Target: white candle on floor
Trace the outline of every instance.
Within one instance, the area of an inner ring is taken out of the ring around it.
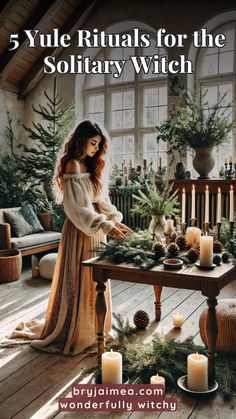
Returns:
[[[177,328],[179,328],[183,325],[184,321],[184,316],[182,314],[176,313],[174,314],[173,314],[172,318],[173,322],[173,326]]]
[[[102,384],[122,384],[122,355],[118,352],[114,352],[111,350],[110,352],[106,352],[102,354]]]
[[[192,354],[188,355],[187,364],[187,386],[189,390],[202,392],[208,390],[208,360],[206,356],[196,353],[197,354]]]

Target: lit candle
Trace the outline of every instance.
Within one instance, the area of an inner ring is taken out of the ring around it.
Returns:
[[[208,360],[206,356],[196,353],[197,354],[192,354],[188,355],[187,362],[187,386],[190,391],[197,391],[201,392],[209,390],[208,389]]]
[[[191,212],[191,218],[194,219],[195,217],[195,186],[193,183],[192,188],[192,197]]]
[[[183,325],[184,321],[184,316],[182,314],[176,313],[177,314],[173,314],[172,321],[173,319],[173,326],[177,328],[179,328]]]
[[[234,194],[233,185],[231,185],[230,188],[230,193],[229,191],[230,199],[230,205],[229,220],[231,222],[233,222],[234,205]]]
[[[164,391],[165,389],[165,378],[157,374],[153,376],[151,376],[150,380],[150,384],[152,384],[163,385],[164,387]]]
[[[182,222],[184,225],[185,221],[186,205],[186,199],[185,188],[183,188],[182,195]]]
[[[205,223],[209,223],[209,192],[208,185],[206,185],[205,194]]]
[[[200,238],[200,265],[203,266],[212,266],[213,260],[213,237],[211,236],[205,235]]]
[[[111,350],[110,352],[106,352],[102,354],[102,383],[105,384],[122,384],[122,355],[118,352],[114,352]]]
[[[221,223],[221,189],[219,186],[218,190],[217,199],[217,214],[216,221],[217,223]]]
[[[186,238],[187,244],[192,244],[196,245],[200,243],[201,231],[198,227],[188,227],[186,230]]]

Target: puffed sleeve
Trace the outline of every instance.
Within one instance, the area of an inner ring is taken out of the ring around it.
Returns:
[[[99,228],[103,228],[102,229],[106,235],[114,226],[116,224],[110,220],[108,222],[106,215],[102,213],[100,215],[95,211],[88,193],[84,184],[78,177],[73,177],[65,179],[63,191],[63,199],[64,209],[67,216],[77,228],[87,235],[90,236],[96,233]]]
[[[99,210],[102,214],[105,214],[107,218],[115,223],[118,223],[122,221],[123,217],[122,213],[117,210],[116,206],[115,206],[112,204],[108,194],[108,191],[105,191],[104,197],[103,197],[98,200],[98,204]]]

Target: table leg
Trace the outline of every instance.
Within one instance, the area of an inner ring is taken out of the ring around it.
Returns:
[[[162,286],[160,285],[154,285],[153,288],[154,288],[155,298],[155,303],[154,301],[155,307],[155,321],[160,321],[161,317],[161,304],[160,300],[161,298]]]
[[[208,355],[208,378],[210,383],[214,382],[215,378],[215,352],[217,336],[218,332],[218,328],[215,308],[218,303],[216,298],[208,298],[207,301],[208,306],[208,310],[206,322],[206,329],[208,348],[207,357]]]
[[[107,309],[105,294],[106,286],[104,282],[97,282],[96,291],[97,291],[96,306],[95,305],[98,324],[97,342],[98,346],[98,361],[101,362],[101,356],[104,351],[105,336],[104,335],[104,328],[105,320]]]

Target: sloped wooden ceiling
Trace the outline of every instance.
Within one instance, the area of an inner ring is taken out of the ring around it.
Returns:
[[[74,31],[82,27],[94,12],[100,0],[15,0],[1,1],[0,6],[0,88],[8,90],[17,93],[19,98],[23,99],[37,84],[43,76],[42,68],[44,57],[49,55],[58,56],[62,50],[61,48],[43,48],[38,45],[33,48],[27,48],[25,29],[38,29],[40,33],[52,33],[52,28],[59,28],[61,34],[66,33],[73,35]],[[20,46],[16,49],[12,51],[9,50],[10,42],[10,35],[19,33],[19,40]]]

